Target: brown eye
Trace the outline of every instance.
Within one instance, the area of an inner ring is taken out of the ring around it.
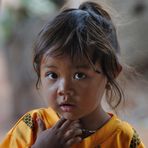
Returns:
[[[46,77],[52,80],[56,80],[58,77],[58,75],[56,73],[52,72],[48,72],[46,75]]]
[[[87,77],[84,73],[78,72],[79,73],[75,73],[74,78],[74,79],[79,80],[85,79]]]

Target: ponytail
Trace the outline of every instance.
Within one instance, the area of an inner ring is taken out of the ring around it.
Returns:
[[[93,19],[95,19],[98,24],[98,26],[99,24],[101,28],[102,26],[102,29],[105,33],[106,36],[110,42],[110,44],[116,53],[117,54],[121,53],[120,52],[120,49],[119,44],[117,39],[117,35],[115,27],[112,21],[110,16],[107,11],[102,8],[102,6],[97,3],[93,2],[85,2],[83,3],[79,6],[80,11],[81,10],[87,11],[90,15],[91,15]]]

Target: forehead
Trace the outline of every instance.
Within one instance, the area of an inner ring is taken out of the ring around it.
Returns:
[[[89,62],[85,57],[81,57],[80,59],[80,57],[72,59],[70,56],[66,55],[58,56],[54,56],[46,55],[44,56],[43,57],[43,58],[41,62],[41,65],[53,65],[60,66],[64,65],[65,66],[73,67],[82,68],[80,67],[85,68],[91,68],[91,66]]]

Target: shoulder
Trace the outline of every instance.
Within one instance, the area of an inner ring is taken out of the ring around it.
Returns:
[[[22,116],[13,127],[10,131],[11,132],[17,128],[15,127],[20,127],[21,129],[23,125],[24,128],[24,126],[32,130],[34,130],[36,122],[36,118],[40,117],[45,123],[46,126],[47,124],[47,128],[51,127],[54,123],[55,125],[55,121],[56,123],[58,119],[59,119],[56,113],[50,108],[38,108],[40,109],[36,109],[29,111]]]
[[[118,119],[120,122],[117,127],[117,129],[121,132],[126,136],[130,138],[132,137],[133,133],[133,127],[127,122],[123,121],[119,119]]]
[[[38,129],[36,121],[36,118],[39,117],[44,121],[47,128],[51,127],[53,123],[57,121],[55,120],[58,120],[56,113],[51,109],[49,108],[38,108],[40,109],[35,109],[28,112],[23,115],[12,128],[7,134],[3,141],[1,146],[10,148],[12,143],[16,148],[20,147],[19,148],[27,146],[30,146],[34,140],[35,137]]]
[[[117,129],[118,133],[117,131],[119,137],[120,137],[119,139],[124,143],[126,141],[130,148],[135,148],[139,146],[143,145],[141,140],[137,132],[132,125],[127,122],[121,120],[117,118],[116,120],[118,120]]]
[[[47,114],[47,110],[46,112],[47,109],[43,108],[38,108],[40,109],[35,109],[27,112],[21,117],[20,118],[15,124],[12,128],[8,133],[9,134],[11,134],[15,132],[23,132],[24,127],[26,131],[33,131],[35,127],[35,122],[37,117],[41,117],[45,114]]]
[[[50,108],[38,108],[40,109],[35,109],[28,112],[21,117],[21,119],[17,122],[21,121],[19,122],[24,122],[26,125],[32,129],[36,126],[35,125],[36,120],[38,117],[42,119],[47,127],[48,128],[54,124],[55,124],[55,123],[58,119],[58,117],[56,113]]]

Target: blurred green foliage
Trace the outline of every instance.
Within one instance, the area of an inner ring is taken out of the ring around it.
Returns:
[[[6,11],[1,14],[0,21],[0,46],[3,46],[4,45],[6,40],[8,39],[11,34],[13,24],[14,26],[15,24],[15,18],[9,9],[6,10]]]
[[[17,6],[17,9],[12,6],[9,6],[3,9],[3,11],[0,15],[0,47],[3,47],[11,35],[14,27],[21,21],[25,19],[26,21],[31,17],[38,17],[41,19],[45,17],[45,16],[50,14],[54,12],[58,8],[56,4],[58,4],[55,2],[54,4],[54,0],[50,1],[51,0],[20,0],[20,4],[18,8]]]
[[[49,0],[21,0],[21,3],[22,7],[26,8],[27,11],[29,15],[36,15],[42,17],[42,16],[53,12],[54,10],[55,12],[56,6],[53,2],[52,2]]]

